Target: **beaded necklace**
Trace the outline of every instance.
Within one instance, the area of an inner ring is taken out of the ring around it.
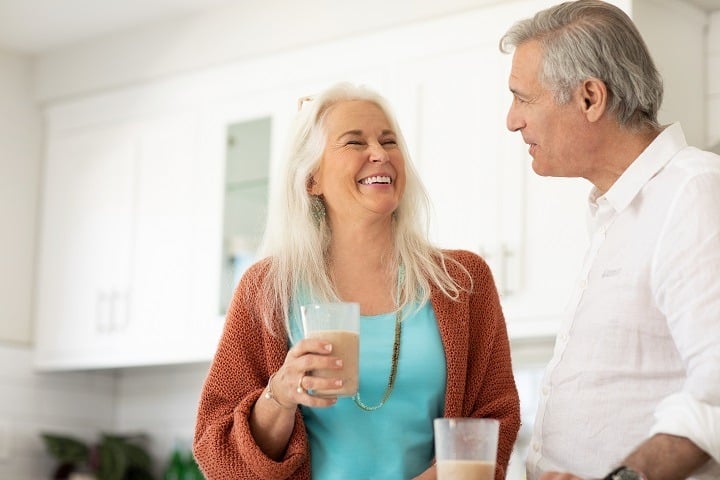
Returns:
[[[397,374],[398,364],[400,349],[402,326],[402,311],[399,307],[395,316],[395,326],[394,339],[391,363],[391,369],[387,385],[380,401],[377,405],[370,406],[365,404],[361,399],[359,389],[352,399],[358,408],[365,411],[373,411],[382,407],[389,398],[393,390]],[[398,287],[397,302],[399,305],[399,297],[401,285],[404,283],[405,272],[402,264],[398,271]]]

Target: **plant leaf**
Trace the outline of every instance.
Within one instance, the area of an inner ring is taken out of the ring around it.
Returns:
[[[85,443],[73,437],[47,433],[42,433],[41,435],[44,441],[47,451],[55,458],[59,461],[64,463],[79,464],[87,461],[89,449]]]
[[[116,438],[108,437],[104,437],[102,442],[99,446],[100,463],[98,471],[98,480],[123,480],[125,472],[127,468],[127,458],[124,451],[123,441]]]

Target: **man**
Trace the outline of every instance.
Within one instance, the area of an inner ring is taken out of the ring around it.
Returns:
[[[501,51],[514,53],[509,85],[514,98],[507,117],[508,129],[520,132],[528,145],[534,171],[542,176],[583,177],[594,185],[589,198],[590,246],[541,386],[541,397],[527,463],[529,480],[590,478],[663,480],[687,478],[720,479],[720,157],[687,146],[681,125],[659,126],[656,115],[662,100],[662,81],[642,39],[629,17],[616,7],[600,1],[582,0],[556,5],[514,25],[500,40]]]

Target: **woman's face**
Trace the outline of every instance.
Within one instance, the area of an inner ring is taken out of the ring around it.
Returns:
[[[361,100],[336,102],[328,111],[324,124],[327,134],[327,141],[319,167],[313,176],[314,182],[309,192],[314,195],[323,195],[329,219],[333,222],[344,219],[354,220],[388,218],[397,208],[404,192],[405,182],[404,158],[398,146],[396,133],[392,129],[383,111],[372,102]]]

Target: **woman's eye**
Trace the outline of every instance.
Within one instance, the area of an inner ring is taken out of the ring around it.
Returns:
[[[357,140],[349,140],[347,143],[347,145],[362,145],[363,143],[361,141]]]
[[[385,140],[381,143],[384,145],[397,145],[397,141],[394,139],[387,139],[389,140]]]

